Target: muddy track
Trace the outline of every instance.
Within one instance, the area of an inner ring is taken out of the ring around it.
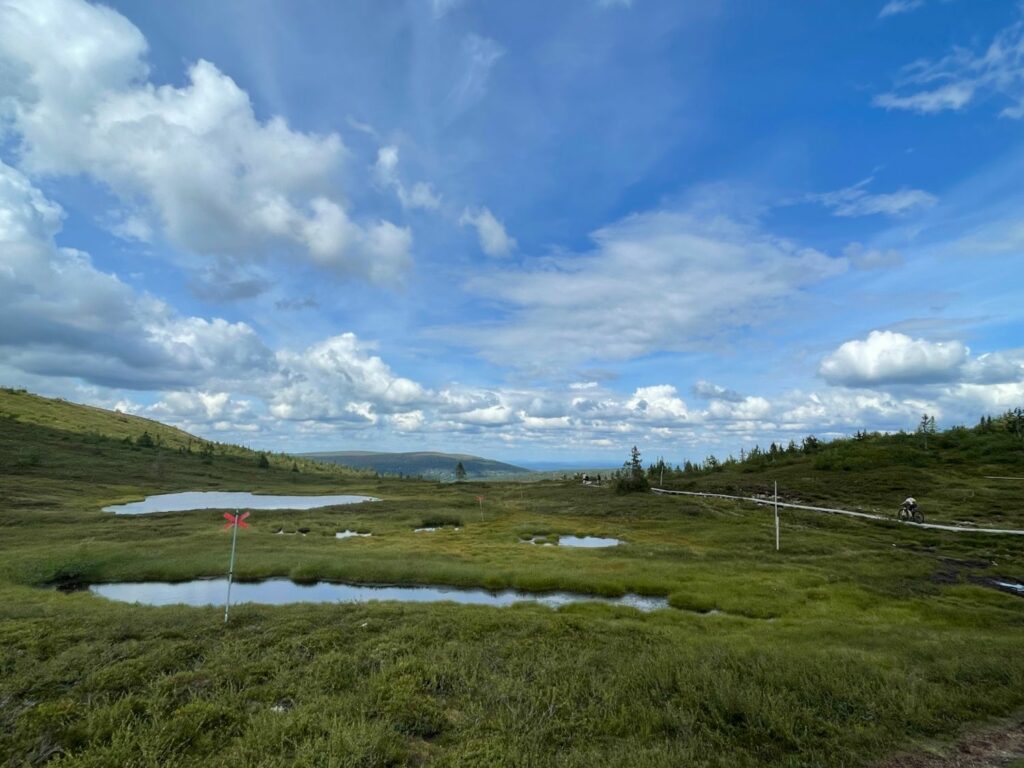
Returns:
[[[875,768],[1006,768],[1019,765],[1024,755],[1024,715],[1019,714],[1002,724],[975,729],[950,744],[902,752],[877,763]]]
[[[1011,535],[1024,535],[1024,530],[961,526],[930,523],[918,523],[907,521],[897,521],[892,517],[871,513],[798,504],[779,501],[777,507],[840,515],[901,524],[926,529],[941,530],[959,533],[977,533]],[[774,506],[775,502],[771,499],[700,492],[682,491],[652,488],[652,493],[668,495],[678,495],[746,501],[762,505]]]

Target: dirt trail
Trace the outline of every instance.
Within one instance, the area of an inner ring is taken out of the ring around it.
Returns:
[[[916,523],[908,521],[899,521],[903,524],[926,529],[942,530],[960,533],[979,533],[1013,535],[1024,535],[1024,530],[960,526],[931,523]],[[894,518],[882,515],[835,508],[829,508],[783,502],[778,502],[779,507],[842,515],[880,521],[897,522]],[[747,501],[763,505],[774,505],[773,500],[756,497],[750,497],[711,493],[672,490],[656,488],[652,488],[653,493],[671,495],[681,495]]]
[[[1024,765],[1024,715],[1018,713],[1015,717],[1000,725],[984,727],[963,736],[951,745],[897,754],[877,764],[875,768],[1008,768]]]

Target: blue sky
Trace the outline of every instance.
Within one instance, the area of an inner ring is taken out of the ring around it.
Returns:
[[[207,2],[87,4],[81,0],[0,0],[0,383],[162,419],[209,437],[277,449],[459,450],[520,461],[620,462],[632,444],[674,462],[780,440],[912,427],[926,411],[948,426],[1024,404],[1024,5],[937,0],[794,3],[567,0],[563,3],[424,0],[401,2]]]

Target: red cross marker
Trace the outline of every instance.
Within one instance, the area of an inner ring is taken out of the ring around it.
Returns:
[[[225,524],[223,530],[227,530],[236,526],[242,528],[249,528],[248,524],[244,520],[249,517],[250,513],[247,511],[239,515],[234,515],[230,513],[224,513],[223,517],[230,522]]]
[[[248,524],[244,520],[249,517],[251,512],[247,511],[239,514],[224,513],[223,517],[229,522],[224,526],[224,530],[233,529],[232,538],[231,556],[228,575],[227,594],[225,605],[224,622],[227,623],[229,611],[231,586],[233,579],[237,538],[237,533],[239,528],[249,528]]]

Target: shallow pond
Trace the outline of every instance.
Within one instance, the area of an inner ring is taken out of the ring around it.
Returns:
[[[357,503],[379,500],[369,496],[343,495],[298,496],[290,495],[258,495],[247,492],[200,491],[155,495],[140,501],[104,507],[103,511],[127,515],[212,509],[305,510],[322,507]]]
[[[574,547],[579,548],[600,548],[618,546],[621,542],[619,539],[588,536],[583,537],[569,536],[560,536],[557,542],[558,546]]]
[[[236,582],[232,584],[232,603],[255,603],[273,605],[300,603],[360,603],[372,601],[439,602],[499,606],[506,606],[522,602],[532,602],[554,607],[575,603],[590,602],[631,607],[644,611],[668,608],[666,598],[630,594],[613,598],[566,592],[533,593],[514,590],[491,591],[471,588],[416,586],[374,586],[324,582],[302,586],[286,579],[271,579],[260,582]],[[99,596],[116,601],[158,605],[183,604],[193,606],[223,605],[227,586],[227,579],[204,579],[180,583],[148,582],[116,583],[92,585],[89,590]]]
[[[343,539],[355,537],[369,537],[373,534],[369,533],[360,533],[356,531],[350,530],[343,531],[338,531],[335,535],[337,539]]]

